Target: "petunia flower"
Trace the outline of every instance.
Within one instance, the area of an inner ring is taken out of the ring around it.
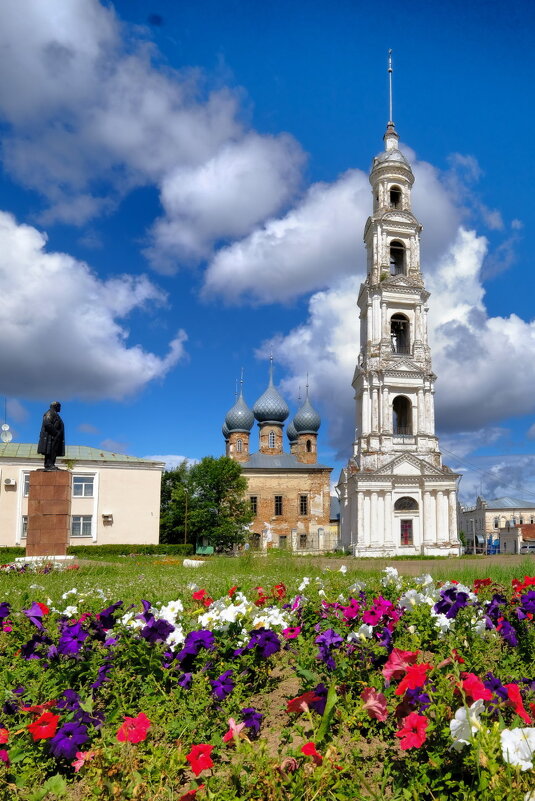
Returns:
[[[54,714],[49,711],[45,711],[40,717],[26,727],[32,735],[34,742],[41,739],[48,739],[54,736],[56,732],[60,716]]]
[[[450,732],[453,739],[453,749],[460,750],[466,745],[470,744],[472,737],[481,727],[480,716],[484,709],[484,701],[480,699],[471,704],[468,709],[464,706],[457,710],[454,717],[450,722]]]
[[[89,739],[86,726],[74,721],[72,721],[62,726],[51,740],[49,745],[51,753],[57,758],[64,758],[68,760],[72,760],[81,746]]]
[[[372,688],[365,688],[361,694],[361,699],[364,701],[363,708],[371,718],[384,722],[388,716],[386,698],[384,694]]]
[[[41,620],[43,616],[49,613],[48,607],[44,604],[37,602],[33,602],[30,608],[26,610],[22,610],[23,612],[34,625],[40,630],[44,630]]]
[[[320,700],[314,691],[308,691],[298,697],[287,702],[287,708],[286,710],[288,714],[294,713],[298,714],[307,710],[310,704],[315,701]]]
[[[527,724],[531,723],[531,719],[524,707],[518,684],[512,683],[503,685],[507,692],[508,696],[508,703],[513,707],[516,714]]]
[[[229,729],[227,733],[223,737],[223,742],[234,742],[235,738],[239,738],[241,732],[245,726],[244,722],[237,724],[232,716],[228,721]]]
[[[178,801],[192,801],[197,792],[203,789],[206,785],[202,784],[194,788],[193,788],[185,793],[186,794],[181,795]]]
[[[502,753],[504,761],[516,767],[520,767],[522,771],[528,770],[533,768],[533,754],[535,751],[535,728],[517,728],[513,729],[504,729],[500,735],[502,749]]]
[[[316,748],[314,742],[309,742],[301,747],[301,752],[307,756],[311,756],[315,765],[321,765],[323,761],[323,757],[319,753]]]
[[[213,749],[213,746],[208,744],[200,744],[198,745],[194,745],[186,756],[186,758],[190,764],[192,772],[197,776],[205,769],[210,769],[214,764],[211,758],[211,753]]]
[[[430,663],[419,663],[421,664],[412,665],[408,667],[406,674],[395,691],[395,694],[399,696],[404,694],[407,689],[417,689],[423,687],[427,678],[427,673],[434,668]]]
[[[477,700],[491,700],[493,696],[492,691],[486,687],[482,680],[480,680],[474,673],[461,673],[462,683],[462,688],[467,698],[469,703],[471,703]]]
[[[295,626],[293,627],[288,627],[282,630],[282,634],[285,639],[289,640],[298,637],[301,632],[301,626]]]
[[[246,647],[250,650],[256,648],[258,653],[264,658],[267,658],[280,650],[280,643],[276,633],[269,629],[261,628],[253,631],[250,638],[249,642]]]
[[[8,751],[4,749],[0,749],[0,761],[4,762],[9,768],[10,763]]]
[[[402,678],[410,666],[415,663],[420,651],[415,652],[405,651],[395,648],[391,652],[386,663],[382,669],[383,676],[388,680]]]
[[[400,739],[400,746],[402,750],[407,750],[410,748],[420,748],[426,740],[426,731],[429,721],[425,716],[419,715],[415,712],[411,712],[408,716],[404,718],[402,728],[394,735]]]
[[[72,625],[68,625],[63,628],[57,648],[59,653],[66,656],[73,656],[79,653],[83,645],[84,641],[88,638],[89,634],[82,627],[78,622]]]
[[[78,750],[75,755],[76,759],[71,763],[74,768],[75,772],[79,772],[79,771],[84,764],[94,758],[97,752],[91,751],[83,752]]]
[[[216,679],[211,681],[213,695],[219,700],[223,700],[231,693],[235,686],[235,684],[231,678],[233,672],[232,668],[222,674]]]
[[[263,714],[259,712],[253,707],[250,707],[241,709],[242,720],[246,727],[252,729],[255,736],[259,733],[263,716]]]
[[[3,744],[2,745],[7,743],[9,739],[9,731],[5,728],[0,728],[0,744]]]
[[[117,740],[121,742],[126,742],[137,743],[145,740],[151,723],[147,716],[142,712],[135,717],[131,717],[125,716],[124,721],[119,728],[116,735]]]

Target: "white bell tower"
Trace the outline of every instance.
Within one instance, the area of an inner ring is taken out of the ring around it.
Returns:
[[[398,138],[392,118],[392,95],[390,90],[390,118],[384,137],[385,149],[373,161],[370,177],[374,209],[365,226],[364,240],[367,251],[367,275],[358,297],[360,313],[360,351],[353,381],[356,403],[356,434],[352,457],[341,475],[338,487],[341,504],[341,536],[343,545],[359,556],[406,554],[458,554],[456,489],[458,476],[443,465],[435,430],[434,407],[434,385],[436,377],[432,371],[427,328],[427,302],[429,298],[420,268],[420,235],[422,227],[412,212],[411,193],[414,177],[410,166],[398,147]],[[392,70],[389,56],[390,89]]]

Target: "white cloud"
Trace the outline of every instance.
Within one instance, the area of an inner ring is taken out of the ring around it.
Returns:
[[[89,423],[81,423],[77,426],[77,430],[83,433],[94,435],[98,435],[101,431],[96,427]]]
[[[151,184],[160,189],[165,216],[154,225],[148,252],[155,267],[167,271],[176,269],[181,258],[196,260],[208,254],[214,241],[247,234],[263,217],[277,212],[292,196],[299,181],[303,155],[300,146],[288,135],[262,136],[248,129],[243,119],[241,91],[222,88],[211,90],[201,70],[172,70],[162,63],[156,47],[142,38],[144,30],[120,24],[112,8],[93,0],[46,0],[5,0],[0,6],[0,50],[4,56],[0,82],[0,115],[9,125],[2,146],[3,163],[14,179],[41,193],[49,203],[39,220],[47,225],[57,220],[78,226],[114,208],[124,194],[136,186]]]
[[[146,351],[138,345],[127,346],[128,332],[119,322],[134,310],[165,302],[165,295],[145,277],[124,275],[101,282],[88,266],[66,254],[45,251],[46,237],[35,228],[27,225],[18,225],[11,215],[0,211],[0,284],[2,288],[2,305],[0,313],[0,342],[5,343],[0,352],[0,368],[5,393],[30,398],[48,397],[96,399],[107,398],[120,399],[143,388],[147,382],[165,375],[184,355],[185,332],[180,331],[170,343],[168,354],[163,358]]]
[[[124,454],[128,451],[129,443],[116,440],[109,438],[101,441],[99,447],[105,450],[113,453],[117,453]]]
[[[172,454],[168,454],[166,455],[147,455],[142,458],[159,462],[164,462],[167,470],[172,470],[178,467],[185,461],[189,467],[198,463],[199,459],[190,458],[185,456]]]
[[[16,422],[25,422],[29,416],[29,412],[19,400],[15,398],[8,398],[6,402],[6,413],[9,420],[13,420]]]

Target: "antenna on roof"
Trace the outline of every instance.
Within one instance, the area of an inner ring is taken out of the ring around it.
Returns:
[[[4,395],[4,422],[1,427],[1,431],[0,438],[3,443],[7,443],[11,442],[12,438],[12,434],[10,430],[10,427],[7,423],[7,399]]]
[[[392,81],[392,75],[393,71],[392,62],[392,49],[389,49],[388,54],[388,66],[389,88],[389,125],[392,124],[393,126],[393,104]]]

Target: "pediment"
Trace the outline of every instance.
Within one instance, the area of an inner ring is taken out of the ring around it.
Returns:
[[[405,476],[412,476],[429,475],[444,476],[444,471],[431,465],[426,461],[411,454],[401,454],[374,472],[376,474],[387,474]]]

